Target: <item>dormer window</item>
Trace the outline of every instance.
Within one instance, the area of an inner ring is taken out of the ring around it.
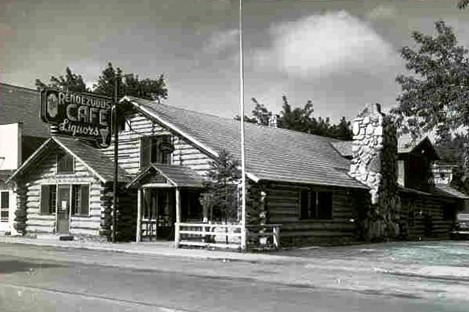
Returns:
[[[70,173],[74,173],[74,159],[72,155],[65,153],[61,153],[57,155],[57,173],[60,174]]]

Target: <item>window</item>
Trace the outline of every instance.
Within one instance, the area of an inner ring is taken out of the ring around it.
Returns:
[[[0,222],[8,222],[9,216],[9,191],[1,191],[0,196],[1,196],[0,215]]]
[[[141,151],[140,160],[140,168],[144,168],[150,163],[170,164],[171,160],[171,154],[173,151],[173,147],[170,135],[162,135],[164,136],[146,137],[142,137],[140,141],[140,147]]]
[[[41,188],[41,202],[40,213],[43,214],[55,214],[56,210],[56,205],[57,201],[56,194],[57,189],[56,185],[42,185]]]
[[[69,154],[62,153],[57,155],[57,173],[73,173],[74,171],[74,161],[73,156],[69,155]]]
[[[307,190],[300,190],[300,219],[332,219],[332,192],[318,192]]]
[[[89,215],[89,186],[87,185],[73,185],[72,190],[72,209],[71,214],[74,215]]]
[[[454,206],[450,204],[447,204],[443,206],[443,219],[446,221],[454,221],[456,218],[456,210]]]

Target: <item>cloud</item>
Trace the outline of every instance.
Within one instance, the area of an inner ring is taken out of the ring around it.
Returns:
[[[310,16],[293,22],[285,23],[271,27],[270,32],[272,39],[271,47],[256,50],[253,54],[253,65],[259,70],[279,70],[293,76],[304,78],[318,77],[343,72],[363,71],[372,74],[376,72],[385,70],[396,63],[397,55],[392,46],[383,39],[365,22],[345,12],[343,11]]]
[[[395,7],[391,6],[383,5],[379,5],[368,12],[367,15],[368,19],[373,20],[382,19],[386,19],[395,18],[398,13]]]
[[[213,33],[210,37],[205,44],[204,49],[205,51],[218,53],[226,51],[238,45],[238,29],[229,29],[222,31]]]

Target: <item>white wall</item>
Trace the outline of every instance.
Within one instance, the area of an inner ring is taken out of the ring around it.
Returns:
[[[16,123],[14,124],[0,125],[0,170],[15,170],[21,165],[22,149],[21,143],[22,129],[22,123]],[[17,232],[13,229],[14,213],[16,209],[16,195],[14,185],[4,185],[4,183],[0,189],[9,191],[9,218],[8,222],[0,222],[0,232],[11,232],[13,235]]]
[[[21,162],[21,144],[22,124],[18,123],[13,124],[0,125],[0,170],[12,170],[16,169],[20,166]]]

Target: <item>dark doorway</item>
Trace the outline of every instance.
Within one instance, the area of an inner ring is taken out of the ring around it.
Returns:
[[[142,241],[165,240],[170,240],[174,239],[174,223],[176,218],[175,213],[175,189],[143,189],[143,196],[142,219]]]

